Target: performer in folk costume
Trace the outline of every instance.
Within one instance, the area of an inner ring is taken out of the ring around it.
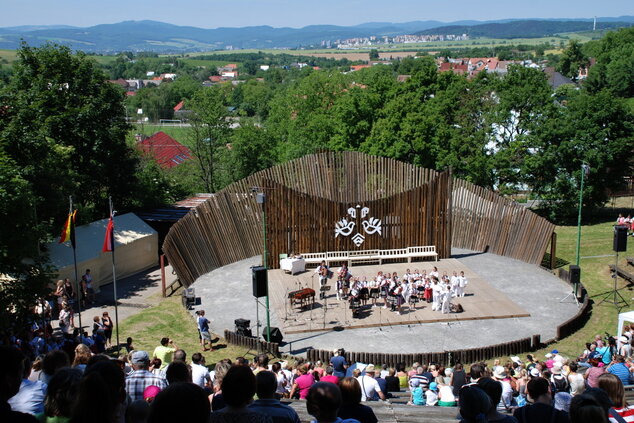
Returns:
[[[329,278],[331,274],[330,270],[325,261],[322,261],[320,265],[321,266],[318,266],[315,272],[319,275],[320,291],[320,299],[324,299],[325,295],[324,291],[320,288],[322,288],[327,285],[328,278]]]
[[[342,299],[347,297],[350,286],[350,281],[352,274],[350,273],[346,264],[343,264],[341,268],[338,270],[337,293],[337,299]]]

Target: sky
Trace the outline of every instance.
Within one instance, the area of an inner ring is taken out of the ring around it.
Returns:
[[[418,20],[437,20],[445,22],[460,20],[488,20],[512,18],[588,18],[595,16],[615,17],[625,15],[634,15],[634,0],[622,0],[593,1],[587,0],[417,0],[204,0],[110,0],[106,1],[84,0],[0,0],[0,27],[24,25],[69,25],[83,27],[129,20],[153,20],[180,25],[194,26],[203,28],[234,27],[265,25],[296,28],[316,24],[353,25],[369,22],[406,22]]]

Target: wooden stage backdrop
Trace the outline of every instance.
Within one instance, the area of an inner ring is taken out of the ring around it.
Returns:
[[[554,228],[553,224],[514,202],[468,182],[453,178],[449,172],[438,172],[390,159],[356,152],[330,152],[310,155],[261,171],[230,185],[190,212],[172,227],[165,240],[163,250],[182,282],[188,287],[200,276],[219,267],[263,253],[263,207],[256,202],[256,192],[260,190],[266,193],[267,244],[269,253],[268,267],[277,268],[279,254],[379,248],[398,248],[420,245],[435,245],[441,258],[449,257],[452,246],[478,251],[483,250],[535,264],[540,263]]]

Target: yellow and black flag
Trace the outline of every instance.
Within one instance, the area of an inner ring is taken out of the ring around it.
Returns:
[[[69,213],[69,214],[67,219],[62,230],[60,238],[59,243],[63,243],[70,240],[73,250],[76,246],[75,233],[75,225],[77,209]]]

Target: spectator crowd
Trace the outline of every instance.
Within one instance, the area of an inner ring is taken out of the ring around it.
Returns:
[[[190,356],[169,338],[162,338],[152,352],[135,349],[131,339],[127,340],[127,353],[115,358],[104,354],[87,345],[83,336],[67,337],[60,348],[42,349],[39,342],[19,342],[17,338],[9,339],[0,349],[0,376],[4,383],[0,385],[0,421],[63,423],[67,422],[142,423],[185,421],[190,422],[300,422],[299,416],[293,408],[284,403],[291,400],[304,401],[307,412],[318,422],[374,423],[378,421],[371,405],[373,401],[402,401],[414,407],[456,407],[456,417],[465,422],[539,423],[634,422],[634,407],[627,404],[624,387],[634,382],[631,360],[631,328],[627,326],[619,339],[596,337],[579,357],[569,359],[554,349],[540,360],[529,354],[524,360],[512,356],[507,362],[475,363],[466,368],[459,362],[447,368],[438,363],[414,363],[412,367],[349,363],[343,350],[334,351],[329,363],[298,361],[270,361],[268,354],[259,354],[252,362],[243,357],[222,360],[208,367],[203,353],[197,352]]]

